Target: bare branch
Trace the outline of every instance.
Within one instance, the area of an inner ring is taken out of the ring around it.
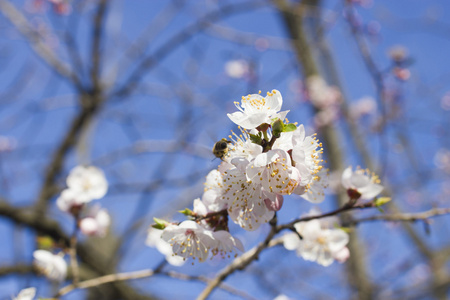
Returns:
[[[100,82],[99,81],[100,66],[101,58],[101,54],[100,50],[102,38],[104,21],[109,0],[100,0],[97,9],[95,16],[94,14],[93,24],[92,43],[91,56],[92,60],[91,77],[92,83],[94,90],[98,90]]]
[[[55,297],[59,297],[64,295],[76,289],[84,289],[92,287],[101,285],[107,283],[127,280],[134,279],[145,278],[153,276],[155,274],[153,270],[149,269],[143,270],[133,272],[121,273],[107,275],[89,280],[84,281],[77,284],[71,284],[59,290]]]
[[[221,271],[218,274],[207,286],[197,298],[199,300],[203,300],[207,298],[226,278],[237,270],[241,270],[248,266],[250,263],[258,258],[260,253],[269,246],[270,242],[277,232],[276,224],[271,221],[272,225],[271,230],[263,242],[258,245],[237,258],[230,264]]]
[[[450,214],[450,208],[435,208],[424,212],[414,213],[398,213],[377,215],[363,218],[355,219],[350,221],[349,225],[354,225],[365,222],[377,221],[400,222],[407,222],[426,221],[431,218],[438,216]]]

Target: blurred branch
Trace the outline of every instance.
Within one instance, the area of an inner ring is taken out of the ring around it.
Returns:
[[[65,157],[69,150],[75,146],[81,131],[92,119],[99,108],[102,98],[98,95],[88,95],[82,94],[80,97],[81,102],[86,104],[82,108],[78,115],[73,119],[70,127],[62,141],[55,152],[52,156],[52,159],[47,168],[43,184],[36,203],[38,209],[37,212],[42,213],[45,209],[49,201],[57,189],[54,188],[56,178],[60,173],[63,167]]]
[[[264,40],[268,42],[268,49],[287,51],[291,52],[293,48],[287,44],[290,43],[289,39],[272,36],[265,35],[248,32],[240,31],[233,28],[215,24],[210,22],[208,29],[206,30],[206,34],[212,35],[212,36],[227,40],[237,44],[241,44],[254,47],[258,40]]]
[[[264,249],[268,247],[270,242],[277,232],[276,223],[272,222],[277,219],[275,215],[275,219],[271,221],[271,229],[265,240],[255,247],[246,252],[236,259],[230,264],[219,272],[214,279],[210,281],[205,289],[201,293],[197,298],[197,300],[203,300],[209,297],[209,296],[227,277],[233,273],[238,270],[242,270],[250,264],[254,260],[258,259],[259,255]]]
[[[25,207],[17,208],[7,203],[4,199],[0,199],[0,215],[19,224],[21,224],[31,228],[41,233],[49,236],[64,247],[69,247],[70,243],[70,239],[61,229],[58,223],[41,215],[39,219],[35,218],[33,209],[30,207]],[[91,247],[79,244],[77,247],[77,252],[84,263],[91,269],[91,273],[101,275],[114,272],[112,264],[106,265],[101,264],[104,260],[103,255],[99,253]],[[126,285],[119,285],[113,285],[113,291],[118,295],[124,299],[132,300],[141,299],[151,299],[153,298],[140,295],[132,288]]]
[[[172,271],[165,272],[157,269],[156,270],[150,269],[143,270],[128,272],[107,275],[89,280],[83,281],[76,285],[75,284],[71,284],[64,287],[59,290],[55,297],[59,297],[67,294],[74,290],[80,289],[84,289],[98,286],[107,283],[129,280],[133,280],[137,279],[148,278],[158,274],[177,279],[189,281],[198,281],[208,283],[212,281],[204,276],[195,276],[179,273]],[[239,296],[244,299],[254,300],[256,299],[245,293],[235,289],[227,285],[222,285],[220,288],[232,294]]]
[[[121,273],[107,275],[100,277],[80,282],[77,284],[71,284],[60,289],[55,296],[56,298],[64,295],[76,289],[84,289],[101,285],[107,283],[127,280],[134,279],[144,278],[153,276],[155,274],[153,270],[148,269],[146,270],[137,271],[133,272]]]
[[[25,274],[34,273],[36,272],[35,268],[31,265],[19,264],[15,264],[17,265],[9,266],[1,266],[0,269],[0,276],[6,276],[14,274]]]
[[[314,59],[313,51],[318,49],[314,44],[310,45],[308,39],[308,34],[306,31],[305,16],[312,16],[308,21],[316,25],[320,22],[320,0],[309,0],[292,4],[285,0],[273,0],[280,13],[293,40],[293,46],[296,51],[297,58],[302,70],[303,75],[307,79],[319,75],[319,68]],[[373,286],[367,274],[366,265],[364,259],[365,254],[363,245],[359,241],[356,230],[350,233],[350,239],[348,247],[352,254],[346,265],[347,271],[348,281],[357,293],[360,299],[373,299]],[[340,141],[337,130],[330,124],[322,127],[321,133],[325,147],[326,155],[330,164],[330,170],[341,174],[344,167],[344,156],[341,149]],[[338,206],[344,206],[348,200],[344,192],[340,191],[337,196],[337,202]],[[352,217],[346,214],[342,214],[341,218],[344,223]],[[317,28],[313,33],[309,32],[309,38],[313,39],[313,35],[317,33]],[[314,108],[316,113],[321,111],[321,107],[315,106]],[[311,32],[313,28],[309,28]]]
[[[165,9],[157,14],[146,27],[141,35],[125,50],[124,55],[126,58],[137,59],[141,56],[145,54],[145,49],[152,40],[173,20],[176,14],[180,12],[181,9],[185,7],[186,0],[172,0],[165,8]]]
[[[376,221],[404,222],[426,221],[431,218],[438,216],[450,214],[450,208],[435,208],[424,212],[414,213],[401,213],[385,214],[367,217],[356,219],[351,220],[348,225],[354,225],[365,222]]]
[[[94,91],[98,91],[100,87],[100,72],[101,54],[100,50],[103,32],[104,23],[107,7],[109,0],[100,0],[93,20],[93,24],[91,57],[92,61],[91,75],[91,79]]]
[[[73,278],[73,285],[77,285],[80,279],[79,268],[77,257],[77,243],[78,241],[77,236],[79,229],[79,221],[78,217],[76,217],[75,222],[75,227],[71,237],[70,238],[70,246],[69,250],[70,258],[70,264],[72,272]]]
[[[266,4],[266,2],[259,0],[254,1],[243,2],[236,4],[225,5],[216,11],[211,12],[202,17],[198,18],[196,22],[186,27],[170,39],[152,54],[145,57],[139,64],[139,65],[124,82],[119,88],[112,92],[112,96],[124,98],[134,90],[142,79],[143,79],[146,72],[161,61],[178,47],[193,37],[194,34],[208,27],[211,22],[216,22],[238,12],[246,12],[251,9],[257,8]]]
[[[0,0],[0,11],[17,29],[29,42],[32,48],[38,56],[42,59],[55,71],[61,76],[70,80],[79,91],[81,91],[82,87],[79,79],[64,62],[60,60],[50,48],[50,47],[43,42],[41,37],[32,27],[28,22],[24,15],[18,10],[7,0]]]

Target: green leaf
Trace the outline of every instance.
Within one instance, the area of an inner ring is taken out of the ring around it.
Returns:
[[[187,208],[183,209],[185,210],[180,210],[179,212],[187,216],[192,216],[193,214],[192,210],[191,210]]]
[[[379,207],[391,201],[392,199],[389,197],[382,197],[380,198],[376,198],[374,202],[375,206],[378,207]]]
[[[52,238],[48,236],[40,236],[36,238],[38,239],[37,240],[38,248],[41,249],[47,250],[52,248],[54,246],[54,242]]]
[[[161,229],[161,230],[166,228],[166,226],[170,223],[166,221],[158,218],[153,218],[153,219],[156,224],[153,224],[152,227],[156,229]]]
[[[262,138],[258,135],[250,134],[250,140],[254,143],[260,145],[262,144]]]
[[[291,123],[290,124],[286,124],[283,129],[283,132],[289,132],[294,131],[298,128],[297,127],[295,124]]]
[[[279,138],[282,131],[283,132],[284,130],[284,126],[283,122],[279,119],[277,119],[272,125],[272,132],[274,137]]]
[[[338,229],[342,230],[347,233],[351,233],[352,232],[352,228],[346,227],[338,227]]]

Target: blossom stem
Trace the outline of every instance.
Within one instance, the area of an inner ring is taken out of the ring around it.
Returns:
[[[264,148],[263,152],[267,152],[272,149],[272,147],[275,142],[277,138],[276,136],[275,138],[274,134],[268,143],[266,143],[266,146],[265,144]]]
[[[70,247],[69,251],[70,257],[70,262],[73,278],[73,285],[77,287],[79,280],[79,268],[77,258],[76,248],[77,244],[77,236],[79,229],[79,218],[77,215],[75,218],[75,226],[74,231],[70,239]]]

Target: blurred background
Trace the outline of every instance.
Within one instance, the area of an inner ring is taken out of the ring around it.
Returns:
[[[325,201],[318,206],[324,212],[334,209],[344,202],[339,186],[342,169],[350,165],[367,167],[378,174],[385,187],[384,195],[393,198],[384,213],[412,213],[447,207],[450,193],[450,21],[450,2],[435,0],[305,0],[301,1],[273,0],[126,1],[122,0],[0,0],[0,299],[9,299],[24,287],[36,286],[40,297],[51,297],[59,287],[38,274],[32,266],[32,253],[47,236],[62,245],[67,244],[74,222],[71,216],[56,209],[55,199],[66,186],[65,179],[72,168],[80,164],[95,165],[104,171],[109,183],[108,194],[99,201],[110,213],[113,222],[106,238],[81,238],[78,248],[81,280],[119,272],[159,268],[160,273],[148,278],[103,285],[96,288],[72,291],[61,299],[194,299],[206,287],[200,276],[211,278],[232,261],[219,259],[176,267],[166,263],[162,254],[145,244],[148,229],[155,217],[181,221],[184,217],[176,211],[192,207],[192,200],[201,196],[206,175],[220,163],[211,152],[214,143],[238,129],[225,115],[236,110],[233,103],[246,94],[279,90],[283,97],[283,110],[289,110],[288,120],[305,125],[308,135],[318,131],[330,170],[330,184]],[[210,299],[273,299],[281,294],[294,299],[446,299],[450,289],[449,262],[450,257],[449,216],[443,216],[419,222],[361,222],[351,227],[350,260],[343,264],[335,263],[327,268],[303,260],[281,246],[270,248],[244,270],[234,273],[211,295]],[[279,224],[285,223],[309,211],[314,206],[297,196],[288,196],[278,216]],[[270,226],[261,226],[256,232],[247,232],[230,223],[230,232],[242,241],[246,251],[260,242]],[[353,212],[342,217],[344,223],[381,213],[376,210]]]

